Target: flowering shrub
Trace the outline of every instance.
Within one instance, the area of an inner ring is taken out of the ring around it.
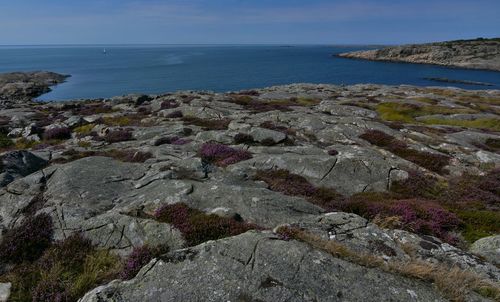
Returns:
[[[110,131],[104,136],[104,140],[109,143],[114,143],[119,142],[132,140],[133,139],[131,131],[122,129],[117,129],[119,130],[114,130]]]
[[[16,264],[26,261],[33,261],[37,259],[41,256],[45,249],[49,247],[53,236],[53,227],[51,217],[47,214],[40,214],[33,217],[28,217],[21,225],[6,232],[0,244],[0,259],[7,262]]]
[[[43,134],[43,139],[48,140],[63,140],[71,138],[71,131],[69,128],[65,127],[55,127],[57,128],[53,128],[46,130]]]
[[[407,172],[409,174],[408,178],[404,180],[400,180],[392,183],[390,188],[391,192],[397,193],[399,195],[398,198],[403,199],[419,198],[430,199],[436,199],[441,195],[444,188],[444,184],[439,183],[437,179],[431,175],[427,175],[419,171],[411,170]]]
[[[175,227],[183,234],[188,246],[193,246],[210,240],[214,240],[237,235],[257,227],[254,225],[239,221],[233,218],[226,218],[211,214],[206,214],[203,212],[189,207],[181,202],[173,205],[164,205],[155,211],[154,216],[159,221],[172,224]]]
[[[227,130],[230,120],[228,119],[206,119],[190,116],[185,116],[181,119],[183,120],[185,124],[189,124],[201,127],[205,130]]]
[[[187,144],[191,142],[191,140],[187,139],[180,138],[176,136],[173,136],[169,137],[163,137],[155,141],[155,146],[158,146],[166,144],[179,145],[183,145]]]
[[[450,159],[448,156],[415,150],[410,148],[403,142],[379,130],[368,130],[359,137],[375,145],[381,147],[395,154],[400,157],[412,162],[434,172],[442,173],[445,166],[449,164]]]
[[[332,210],[336,208],[338,203],[344,198],[334,190],[329,188],[318,188],[311,184],[303,177],[299,175],[293,174],[286,170],[258,170],[254,179],[266,182],[271,190],[280,192],[286,195],[295,196],[300,196],[305,198],[312,203],[316,204],[328,210]]]
[[[217,165],[218,166],[223,167],[242,161],[247,160],[252,158],[252,154],[247,151],[238,149],[235,149],[225,145],[214,143],[205,143],[201,148],[199,154],[202,159],[202,161]]]
[[[389,217],[398,217],[403,229],[409,230],[416,233],[436,236],[449,243],[457,243],[457,238],[450,233],[458,229],[461,223],[460,219],[453,213],[445,209],[435,202],[419,199],[410,199],[400,200],[388,199],[387,194],[381,193],[362,193],[353,196],[346,202],[342,205],[342,210],[355,213],[370,219]]]
[[[148,263],[154,256],[152,251],[146,246],[140,247],[134,247],[132,252],[125,261],[123,269],[119,276],[123,279],[126,280],[132,279],[139,271],[142,267]]]
[[[167,101],[163,101],[160,106],[161,106],[161,109],[171,109],[179,107],[179,105],[176,101],[172,100],[165,100]]]
[[[374,145],[385,148],[389,147],[395,142],[395,138],[394,137],[383,132],[378,130],[368,130],[359,137],[369,142]]]
[[[328,152],[329,155],[334,156],[338,155],[339,153],[338,151],[334,149],[330,149]]]
[[[94,248],[91,241],[79,234],[75,234],[62,241],[55,242],[50,248],[45,251],[44,255],[40,258],[39,263],[41,267],[48,270],[56,265],[61,265],[76,270],[81,270],[86,256],[94,250]]]
[[[72,110],[73,115],[80,115],[85,116],[97,114],[108,113],[114,112],[116,110],[113,110],[112,106],[106,104],[101,102],[102,103],[91,103],[79,105],[76,105]]]
[[[254,143],[254,139],[251,135],[243,133],[239,133],[234,136],[234,143],[237,144],[250,144]]]
[[[266,122],[262,122],[259,126],[266,129],[277,131],[284,133],[288,135],[295,135],[297,131],[288,127],[277,125],[271,121],[264,121]]]
[[[193,141],[189,139],[179,138],[171,142],[172,145],[184,145],[189,143]]]
[[[98,156],[110,157],[123,162],[142,163],[154,156],[149,152],[143,152],[132,149],[120,150],[114,149],[102,151],[77,151],[73,149],[69,149],[61,154],[66,157],[51,161],[54,163],[66,163],[87,157]]]
[[[48,301],[59,302],[68,302],[72,301],[69,291],[66,287],[60,280],[54,279],[41,280],[34,289],[32,293],[32,302],[44,302]]]
[[[174,111],[166,115],[165,117],[170,118],[182,118],[183,116],[183,115],[182,111],[178,110]]]
[[[92,288],[115,279],[121,269],[121,263],[118,256],[112,254],[107,251],[96,250],[89,240],[79,235],[72,235],[65,240],[53,243],[43,254],[39,259],[31,263],[23,263],[17,266],[10,272],[2,277],[2,282],[11,282],[13,287],[10,297],[12,301],[59,301],[63,302],[70,301],[76,301]]]

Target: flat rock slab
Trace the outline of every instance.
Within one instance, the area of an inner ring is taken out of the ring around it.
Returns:
[[[341,260],[323,252],[313,249],[304,243],[279,240],[275,235],[255,232],[249,232],[238,236],[201,245],[194,248],[171,253],[162,259],[156,259],[142,269],[136,277],[129,281],[114,281],[107,285],[97,288],[84,296],[80,302],[115,301],[156,301],[160,302],[175,301],[265,301],[275,302],[294,301],[430,301],[446,301],[429,284],[373,269],[366,268]]]

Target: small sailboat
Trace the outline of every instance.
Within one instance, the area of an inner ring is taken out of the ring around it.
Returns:
[[[107,54],[106,48],[103,49],[103,54]]]

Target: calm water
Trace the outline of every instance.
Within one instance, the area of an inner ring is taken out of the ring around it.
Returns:
[[[406,84],[426,86],[453,86],[472,89],[500,89],[500,72],[479,71],[447,68],[437,66],[361,61],[336,58],[332,54],[361,49],[368,49],[368,47],[310,46],[281,47],[277,46],[106,46],[107,54],[103,54],[103,46],[18,47],[2,46],[0,50],[0,72],[39,70],[47,70],[72,75],[67,82],[54,88],[54,91],[39,98],[45,100],[62,100],[66,99],[107,97],[132,93],[159,93],[180,90],[197,90],[230,91],[301,82],[343,84],[369,83],[392,84]],[[436,77],[492,83],[494,87],[440,83],[424,80],[425,77]]]

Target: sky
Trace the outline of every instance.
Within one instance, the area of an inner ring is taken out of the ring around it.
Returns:
[[[257,0],[0,0],[0,45],[81,44],[393,44],[416,43],[482,37],[500,37],[500,0]]]

